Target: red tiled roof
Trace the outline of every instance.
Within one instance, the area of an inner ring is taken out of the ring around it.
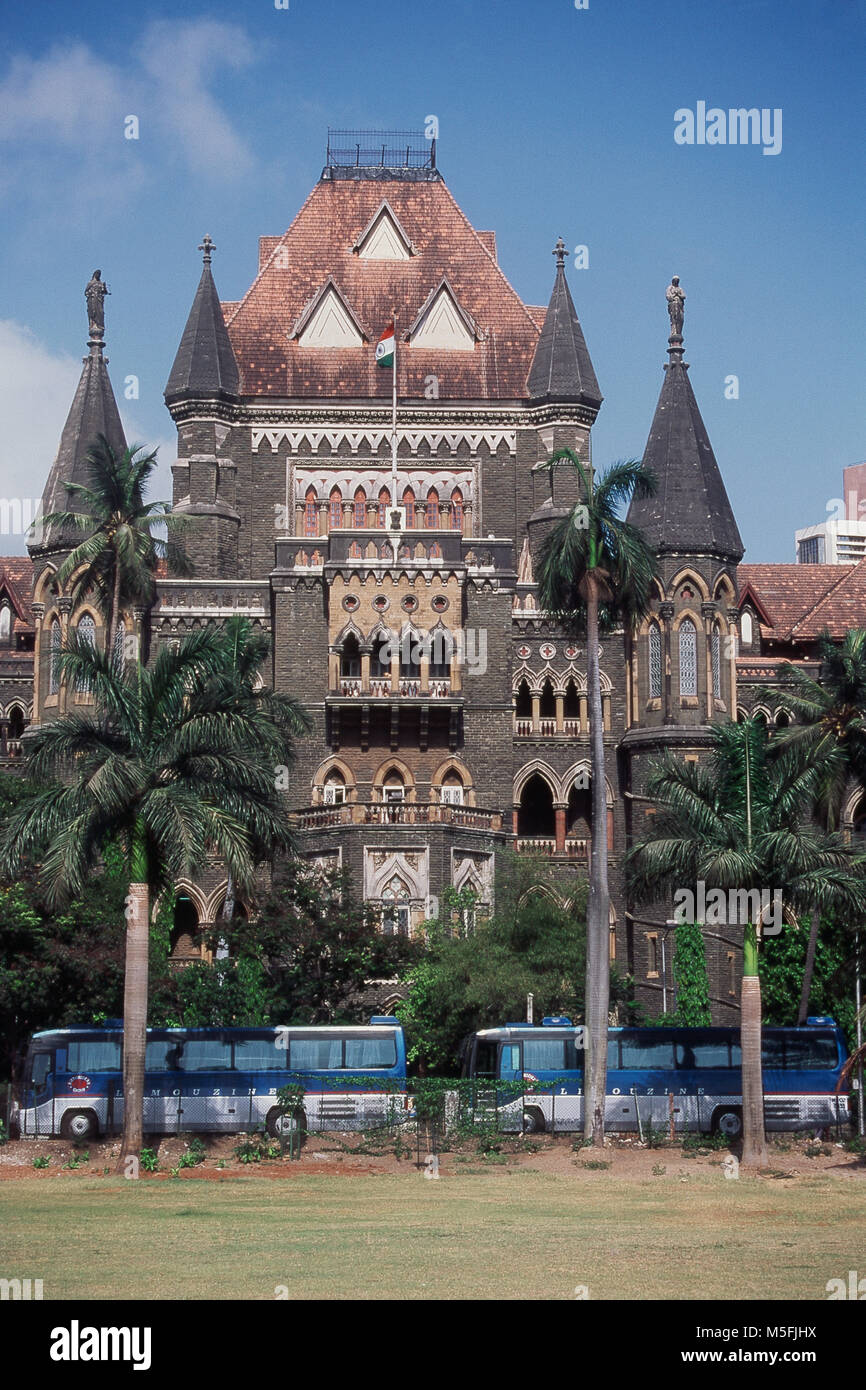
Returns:
[[[741,594],[747,584],[753,589],[772,621],[771,627],[761,623],[762,636],[772,641],[813,641],[827,628],[833,638],[842,639],[849,628],[866,626],[866,559],[852,565],[748,564],[739,565],[738,576]]]
[[[443,182],[319,181],[282,238],[260,238],[261,269],[249,291],[239,303],[222,305],[246,396],[390,398],[391,374],[375,366],[374,351],[377,338],[396,310],[398,334],[406,331],[431,293],[447,278],[459,303],[483,336],[471,352],[415,349],[401,341],[398,350],[398,391],[401,396],[424,398],[426,376],[436,374],[442,399],[522,399],[544,312],[526,308],[496,263],[494,235],[476,233]],[[299,317],[330,276],[370,339],[357,349],[303,348],[290,336]],[[351,249],[386,199],[416,252],[407,261],[363,260]]]
[[[17,617],[14,626],[14,631],[29,631],[33,629],[33,619],[31,603],[33,576],[33,567],[29,556],[14,556],[12,557],[0,557],[0,591],[5,588],[8,593]]]

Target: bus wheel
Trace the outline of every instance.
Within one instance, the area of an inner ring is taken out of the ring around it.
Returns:
[[[544,1132],[546,1128],[544,1117],[541,1111],[534,1107],[524,1109],[523,1116],[523,1130],[524,1134],[540,1133]]]
[[[62,1118],[61,1127],[61,1134],[63,1138],[77,1144],[97,1138],[98,1133],[98,1124],[96,1116],[93,1111],[67,1111]]]
[[[731,1108],[717,1111],[714,1115],[712,1127],[713,1133],[722,1134],[729,1140],[734,1140],[741,1137],[743,1128],[742,1113],[739,1108]]]
[[[269,1111],[266,1121],[267,1133],[274,1138],[287,1137],[300,1129],[303,1134],[305,1127],[305,1116],[287,1115],[275,1107]]]

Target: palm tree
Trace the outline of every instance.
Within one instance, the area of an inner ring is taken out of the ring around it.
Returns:
[[[77,510],[55,512],[43,517],[42,523],[81,533],[83,537],[60,567],[56,583],[63,587],[72,579],[71,596],[76,607],[93,593],[106,620],[106,650],[111,652],[122,606],[133,602],[147,608],[153,601],[156,566],[163,559],[170,573],[181,576],[191,574],[191,566],[179,540],[190,519],[171,510],[168,502],[144,502],[144,491],[156,465],[156,451],[146,453],[139,446],[130,446],[119,456],[105,436],[99,435],[87,455],[90,472],[88,484],[68,483],[67,489],[79,503]]]
[[[639,531],[619,515],[633,495],[648,496],[655,491],[655,478],[638,460],[615,463],[597,480],[591,466],[585,467],[571,449],[561,449],[550,458],[551,470],[560,460],[575,468],[581,500],[556,524],[543,542],[537,576],[540,605],[567,629],[585,625],[587,648],[587,679],[590,733],[592,828],[590,851],[590,883],[587,916],[586,1018],[587,1022],[587,1075],[585,1089],[585,1138],[596,1146],[603,1145],[610,979],[609,944],[609,898],[606,826],[605,763],[599,659],[599,629],[616,621],[632,624],[648,610],[650,587],[655,571],[655,555]]]
[[[784,694],[774,687],[759,693],[790,710],[798,722],[774,734],[773,744],[781,749],[796,748],[819,765],[821,771],[816,810],[827,830],[839,829],[847,792],[852,781],[866,788],[866,631],[860,629],[849,630],[841,644],[836,644],[826,630],[817,644],[822,666],[817,680],[790,663],[780,667],[779,676],[785,683]],[[807,1019],[821,913],[813,908],[806,954],[801,998],[797,1022],[802,1025]]]
[[[733,890],[749,910],[744,932],[741,1020],[744,1162],[757,1167],[767,1163],[761,1060],[761,997],[758,970],[758,931],[760,912],[754,894],[779,889],[785,906],[795,910],[836,907],[862,912],[866,900],[866,887],[860,866],[863,861],[839,833],[828,833],[815,824],[810,814],[821,773],[794,750],[770,757],[766,727],[758,720],[712,728],[712,761],[705,765],[683,762],[669,752],[658,763],[649,781],[648,792],[659,808],[652,827],[626,858],[630,887],[640,901],[653,901],[665,893],[703,882],[707,889]]]
[[[174,651],[164,645],[147,669],[138,662],[117,666],[110,652],[100,652],[75,633],[58,660],[68,678],[86,683],[94,698],[94,713],[73,713],[40,728],[32,739],[28,771],[38,779],[57,778],[60,783],[35,793],[11,814],[0,869],[11,875],[28,849],[41,856],[42,879],[53,904],[81,891],[107,845],[120,841],[126,848],[129,878],[124,1003],[124,1117],[118,1171],[141,1149],[148,980],[148,955],[151,894],[178,877],[197,874],[209,854],[218,854],[239,888],[249,887],[256,865],[291,843],[277,772],[292,759],[293,739],[307,724],[292,697],[255,689],[254,663],[262,658],[266,643],[239,617],[222,628],[194,632]]]

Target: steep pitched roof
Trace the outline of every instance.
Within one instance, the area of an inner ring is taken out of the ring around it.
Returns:
[[[197,397],[237,396],[239,391],[239,371],[210,267],[211,241],[207,237],[203,244],[205,255],[201,278],[164,393],[168,402],[182,395]]]
[[[665,367],[665,375],[643,458],[644,465],[654,473],[658,484],[654,497],[633,497],[627,519],[642,530],[650,543],[661,554],[674,552],[706,553],[737,562],[743,555],[744,548],[714,453],[688,375],[688,365],[682,359],[682,339],[668,349],[671,361]]]
[[[834,639],[841,640],[849,628],[866,626],[866,559],[851,565],[753,564],[739,566],[738,578],[741,585],[748,585],[760,599],[766,612],[772,620],[772,627],[761,622],[761,633],[767,640],[780,642],[815,641],[826,628]]]
[[[534,400],[576,401],[599,407],[603,399],[598,384],[578,317],[565,276],[563,247],[561,240],[557,251],[558,261],[554,286],[528,378],[528,394]]]
[[[526,382],[539,334],[537,324],[496,263],[490,233],[479,237],[443,182],[348,179],[323,179],[315,186],[284,236],[262,239],[260,271],[246,295],[225,316],[240,371],[243,395],[278,398],[390,398],[391,374],[376,367],[372,342],[349,348],[305,347],[289,337],[305,307],[331,276],[358,322],[368,327],[374,340],[395,313],[398,338],[398,392],[403,397],[423,399],[430,375],[438,377],[440,399],[526,399]],[[458,303],[481,335],[472,352],[412,346],[402,336],[446,277]],[[406,260],[361,258],[353,249],[382,206],[384,190],[389,208],[412,245],[413,254]]]
[[[0,593],[6,591],[16,615],[15,631],[32,631],[33,627],[31,596],[33,576],[33,563],[27,556],[14,556],[12,557],[0,557]]]
[[[123,428],[107,369],[101,342],[91,340],[89,355],[85,358],[81,377],[62,433],[57,455],[48,476],[42,499],[42,516],[57,512],[75,510],[79,505],[68,491],[67,483],[89,484],[90,468],[86,455],[100,434],[104,435],[117,453],[122,453],[127,446]],[[53,523],[31,533],[33,539],[27,543],[31,554],[70,549],[81,539],[77,533]]]

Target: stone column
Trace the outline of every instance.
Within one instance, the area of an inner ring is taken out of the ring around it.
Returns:
[[[672,711],[672,681],[671,658],[671,624],[674,614],[674,606],[672,602],[666,601],[659,606],[659,615],[662,627],[663,645],[663,686],[664,708],[664,724],[673,724]]]
[[[556,716],[556,732],[561,734],[564,730],[564,709],[565,697],[561,694],[555,694]]]
[[[45,609],[45,603],[38,602],[32,604],[32,608],[35,630],[34,663],[33,704],[33,714],[30,727],[35,727],[39,724],[42,699],[42,672],[41,667],[43,643],[43,624]]]
[[[566,828],[566,819],[567,807],[562,804],[555,804],[555,852],[558,854],[564,854],[565,850]]]
[[[60,618],[61,628],[61,650],[65,649],[67,645],[70,625],[69,621],[72,607],[72,599],[67,596],[61,596],[57,602],[57,607]],[[58,702],[58,713],[62,714],[66,713],[68,697],[68,679],[64,674],[59,681]]]

